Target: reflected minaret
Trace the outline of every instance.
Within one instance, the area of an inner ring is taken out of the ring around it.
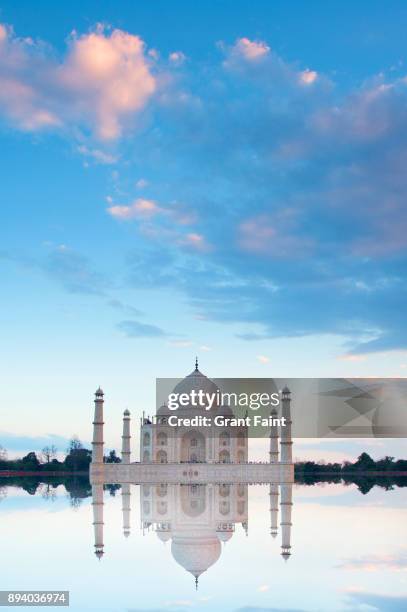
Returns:
[[[270,498],[270,522],[271,528],[270,532],[273,538],[277,537],[278,529],[278,505],[279,495],[278,484],[273,484],[273,482],[270,486],[270,490],[269,494]]]
[[[104,503],[103,498],[103,483],[92,485],[92,495],[93,517],[95,549],[95,554],[100,561],[104,553],[103,532],[103,510]]]
[[[100,386],[95,393],[95,406],[93,426],[92,456],[92,464],[103,464],[103,428],[104,424],[103,419],[103,414],[104,394]]]
[[[128,409],[126,409],[123,414],[123,424],[122,447],[122,464],[130,464],[130,457],[131,453],[130,444],[131,437],[130,432],[130,413]]]
[[[123,533],[126,538],[130,536],[130,523],[131,501],[131,497],[130,484],[122,484],[122,493],[121,491],[122,499],[122,504],[123,526]]]
[[[292,524],[291,520],[292,506],[292,483],[288,484],[281,484],[281,523],[282,537],[281,554],[285,561],[287,561],[291,554],[291,528]]]
[[[287,386],[282,390],[282,398],[281,402],[282,404],[281,415],[285,420],[285,425],[280,427],[280,435],[281,439],[280,443],[281,449],[281,463],[292,463],[292,448],[291,427],[292,423],[291,418],[291,393]]]

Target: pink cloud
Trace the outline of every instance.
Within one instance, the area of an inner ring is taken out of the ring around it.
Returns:
[[[310,253],[313,247],[313,242],[308,238],[293,233],[294,223],[290,218],[290,211],[286,210],[286,214],[273,218],[268,215],[261,215],[248,219],[240,224],[238,231],[238,244],[242,250],[256,254],[281,258],[289,258],[293,257],[304,256]]]
[[[270,360],[267,356],[262,355],[258,355],[257,358],[258,361],[263,364],[267,364],[271,361]]]
[[[89,112],[88,120],[95,123],[96,134],[103,140],[115,139],[122,134],[124,117],[142,110],[156,88],[156,81],[152,74],[144,53],[145,45],[139,36],[129,34],[120,30],[113,30],[110,35],[106,34],[103,28],[99,27],[95,32],[79,37],[73,36],[67,59],[59,69],[59,77],[63,86],[74,95],[79,108],[86,116]]]
[[[6,27],[2,24],[0,24],[0,44],[6,40],[8,35]]]
[[[338,357],[339,360],[351,362],[359,362],[367,360],[365,355],[351,354],[346,354]]]
[[[177,52],[172,52],[169,56],[169,60],[172,64],[179,65],[183,64],[185,62],[186,58],[185,54],[184,53],[180,51],[175,51]]]
[[[180,238],[178,241],[179,244],[185,246],[190,247],[196,250],[201,251],[205,251],[209,250],[209,246],[202,234],[196,233],[191,232]]]
[[[252,41],[245,37],[244,37],[237,40],[233,49],[233,53],[241,56],[245,59],[249,61],[257,60],[263,57],[269,53],[270,47],[265,43],[261,41]]]
[[[156,79],[151,72],[151,64],[145,53],[145,45],[140,37],[120,30],[107,31],[101,25],[92,33],[80,36],[73,34],[65,58],[60,62],[56,62],[43,44],[15,37],[11,29],[0,24],[0,110],[21,129],[34,131],[53,126],[83,126],[90,130],[101,140],[114,140],[122,135],[128,119],[139,113],[146,105],[156,90]]]
[[[29,131],[34,131],[49,127],[53,127],[61,125],[61,121],[55,113],[45,107],[35,90],[31,86],[16,79],[8,78],[0,76],[0,108],[14,121],[23,129]]]
[[[307,69],[307,70],[302,71],[299,76],[300,82],[301,83],[305,85],[310,85],[315,82],[318,76],[317,72],[312,70]]]
[[[112,205],[107,210],[110,215],[118,219],[126,221],[136,219],[145,218],[143,219],[149,218],[159,213],[162,209],[157,205],[155,201],[142,198],[138,198],[131,205]]]

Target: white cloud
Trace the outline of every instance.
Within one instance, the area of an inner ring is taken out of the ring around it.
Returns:
[[[184,53],[180,51],[175,51],[177,52],[172,52],[169,56],[169,60],[172,64],[179,65],[180,65],[185,62],[186,58],[186,57]]]
[[[136,181],[136,186],[138,189],[142,189],[148,186],[149,184],[149,183],[146,179],[140,178],[140,179]]]

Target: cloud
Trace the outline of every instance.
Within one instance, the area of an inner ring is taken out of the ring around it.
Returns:
[[[317,72],[316,71],[307,69],[307,70],[302,71],[299,76],[300,80],[301,83],[305,85],[312,85],[316,80],[318,76]]]
[[[140,178],[140,179],[136,181],[136,186],[138,189],[142,189],[148,186],[149,184],[149,183],[146,179]]]
[[[87,257],[64,244],[57,245],[50,243],[45,243],[46,252],[43,256],[34,258],[25,255],[18,251],[12,252],[7,251],[0,252],[0,260],[6,261],[32,272],[39,271],[53,281],[59,284],[69,293],[80,294],[109,298],[107,290],[111,285],[110,281],[102,274],[95,270],[92,263]]]
[[[168,196],[184,201],[197,217],[192,232],[205,238],[205,262],[200,251],[184,253],[185,239],[167,240],[168,234],[144,234],[154,242],[157,267],[149,270],[147,277],[157,274],[157,283],[171,284],[186,294],[196,311],[209,320],[242,324],[240,337],[253,340],[326,334],[339,336],[345,351],[360,356],[366,353],[407,348],[403,310],[407,295],[407,210],[405,206],[407,143],[403,126],[407,120],[407,80],[381,75],[347,91],[337,89],[327,77],[289,63],[270,50],[262,54],[261,61],[248,62],[234,47],[222,46],[224,61],[206,68],[205,76],[189,67],[182,83],[188,101],[180,110],[168,106],[160,124],[161,137],[143,141],[142,150],[158,147],[169,168],[162,174]],[[130,278],[143,283],[130,258]]]
[[[312,241],[306,237],[285,232],[283,228],[285,224],[277,219],[274,220],[268,216],[262,215],[254,218],[249,218],[241,223],[239,229],[239,236],[238,240],[241,248],[246,251],[270,256],[280,258],[297,258],[309,254],[309,251],[313,248]]]
[[[46,446],[55,445],[59,451],[65,451],[69,444],[69,439],[59,435],[50,433],[40,436],[30,436],[14,434],[9,432],[0,431],[0,445],[10,451],[17,452],[39,451]]]
[[[342,355],[338,356],[338,359],[343,361],[354,362],[358,362],[365,361],[366,359],[366,355],[348,354],[344,354],[346,355]]]
[[[246,606],[236,610],[235,612],[306,612],[306,610],[302,609],[285,608],[267,607],[262,607]]]
[[[127,221],[139,218],[148,218],[158,214],[161,210],[154,201],[142,198],[138,198],[131,205],[113,205],[107,209],[110,215],[120,220]]]
[[[88,34],[79,35],[75,32],[71,35],[65,56],[59,63],[43,43],[16,37],[11,29],[1,25],[0,36],[1,51],[0,58],[0,109],[6,117],[22,130],[37,131],[47,128],[72,128],[78,125],[91,132],[101,141],[113,141],[121,136],[128,121],[138,115],[146,106],[156,91],[157,81],[152,72],[151,62],[145,52],[145,45],[140,37],[117,29],[109,30],[102,26],[98,26]]]
[[[210,248],[203,235],[198,233],[191,232],[184,235],[178,239],[178,243],[199,251],[206,251]]]
[[[91,158],[97,163],[108,165],[115,164],[118,162],[118,157],[112,154],[102,150],[81,145],[77,147],[78,152],[83,155]]]
[[[47,276],[63,285],[68,292],[76,294],[84,294],[102,296],[106,295],[106,290],[108,283],[105,277],[101,274],[93,270],[89,261],[85,256],[62,244],[56,247],[51,248],[44,260],[37,264]]]
[[[357,609],[364,609],[368,608],[382,612],[401,612],[407,608],[407,595],[401,595],[397,596],[372,593],[361,591],[355,591],[353,592],[349,592],[347,596],[349,602],[354,610],[353,606],[358,606]]]
[[[258,60],[270,52],[270,47],[265,43],[261,41],[252,41],[245,37],[244,37],[237,40],[234,46],[231,51],[231,55],[237,55],[242,57],[248,61],[254,61]]]
[[[158,327],[154,325],[141,323],[137,321],[133,320],[125,320],[120,322],[117,326],[119,330],[123,332],[127,337],[132,338],[159,338],[164,337],[167,335],[165,331]]]
[[[169,61],[173,64],[177,65],[178,66],[182,64],[186,61],[186,57],[184,53],[181,51],[178,51],[170,53],[169,57]]]
[[[337,567],[344,570],[379,571],[387,570],[392,571],[407,571],[407,554],[403,552],[398,554],[378,555],[371,555],[367,557],[363,557],[347,559],[341,562]]]
[[[336,83],[320,72],[279,56],[268,42],[242,37],[233,44],[221,43],[217,60],[198,65],[191,57],[176,68],[167,60],[163,74],[158,52],[149,53],[139,35],[98,27],[86,34],[72,34],[65,55],[58,61],[43,43],[17,38],[10,29],[2,27],[0,37],[2,48],[0,64],[0,106],[4,116],[21,130],[77,129],[100,140],[97,146],[87,146],[85,153],[95,160],[103,145],[124,135],[135,123],[139,130],[123,163],[124,173],[136,159],[138,176],[154,176],[154,197],[145,200],[129,195],[129,202],[110,202],[108,213],[117,219],[132,222],[137,246],[127,259],[127,281],[140,287],[172,287],[185,295],[197,313],[207,320],[238,323],[241,327],[240,337],[249,340],[334,334],[343,342],[343,351],[355,355],[407,348],[404,306],[407,301],[407,209],[405,205],[407,148],[407,77],[381,74],[355,85]],[[91,286],[95,279],[80,283],[71,266],[72,287]]]
[[[259,355],[256,357],[259,362],[263,364],[266,364],[270,362],[270,360],[267,356],[261,355]]]

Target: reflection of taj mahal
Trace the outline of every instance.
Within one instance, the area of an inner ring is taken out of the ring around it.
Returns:
[[[104,394],[100,388],[96,391],[92,460],[90,472],[92,488],[96,557],[101,558],[104,553],[103,532],[104,484],[120,483],[122,494],[123,530],[126,537],[130,535],[130,511],[131,485],[140,485],[140,507],[143,532],[153,530],[162,541],[171,541],[171,553],[175,560],[194,576],[197,584],[199,576],[215,563],[220,557],[222,545],[233,536],[236,526],[240,525],[248,533],[248,484],[269,483],[270,507],[270,530],[273,537],[277,536],[279,506],[281,514],[282,557],[287,560],[290,555],[292,492],[293,476],[290,405],[291,397],[288,388],[283,389],[281,396],[281,415],[285,417],[286,427],[271,427],[269,461],[256,463],[248,461],[248,432],[246,427],[171,427],[168,422],[170,411],[164,403],[153,417],[142,416],[140,432],[140,462],[131,462],[130,412],[126,410],[123,417],[122,462],[118,464],[106,464],[103,459],[103,416]],[[199,371],[197,363],[194,371],[175,386],[176,393],[190,393],[193,388],[211,393],[217,390],[216,385]],[[214,404],[209,411],[213,415],[232,416],[230,408]],[[180,410],[191,418],[201,409],[188,405]]]
[[[241,526],[248,534],[248,484],[220,484],[209,482],[205,484],[173,484],[161,483],[140,485],[140,511],[143,534],[152,530],[162,542],[171,542],[171,553],[176,562],[194,576],[197,586],[199,576],[217,562],[221,554],[223,544],[233,537],[236,527]],[[284,560],[289,560],[291,548],[292,483],[277,484],[271,483],[269,487],[270,505],[270,534],[274,539],[278,533],[278,515],[280,510],[281,542],[281,554]],[[95,533],[95,554],[99,559],[104,555],[103,484],[92,484],[94,529]],[[123,533],[126,538],[131,534],[131,484],[122,484],[122,497]]]

